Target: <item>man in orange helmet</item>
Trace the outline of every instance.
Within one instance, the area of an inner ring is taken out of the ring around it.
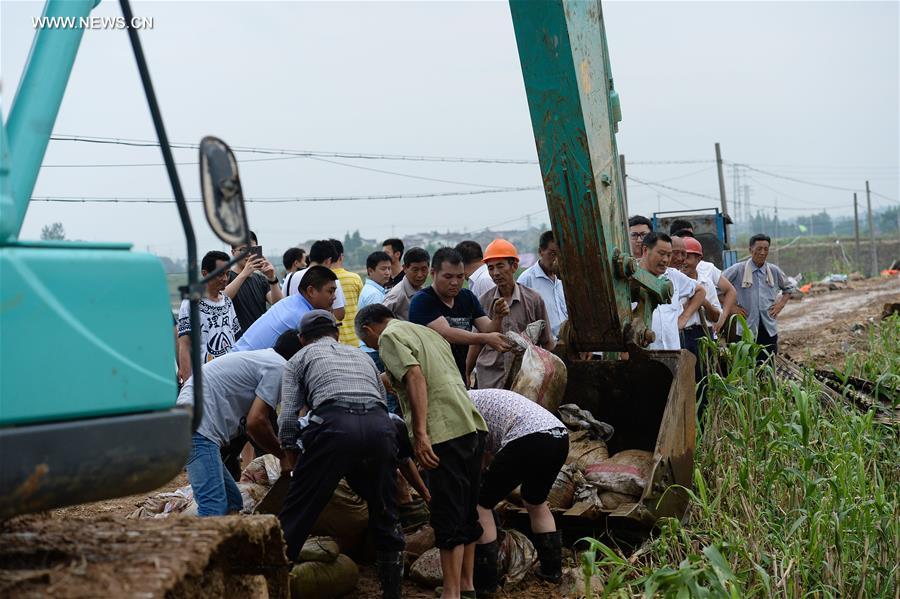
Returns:
[[[541,295],[537,292],[516,282],[515,276],[519,265],[519,258],[515,246],[507,240],[497,238],[486,247],[483,259],[496,286],[478,297],[483,309],[490,319],[495,319],[498,306],[503,307],[509,314],[502,319],[501,332],[515,331],[521,333],[532,322],[542,320],[546,323],[539,339],[539,344],[549,350],[554,346],[547,309]],[[512,354],[498,352],[489,346],[471,345],[466,362],[466,377],[469,381],[474,367],[477,381],[472,388],[503,388],[513,360]]]

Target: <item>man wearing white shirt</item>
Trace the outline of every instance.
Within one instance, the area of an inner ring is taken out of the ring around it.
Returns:
[[[331,268],[332,264],[339,259],[339,255],[331,240],[318,240],[312,244],[308,257],[309,266],[289,275],[283,283],[283,291],[284,297],[298,294],[300,289],[300,282],[308,270],[313,266],[319,265]],[[337,320],[342,321],[345,315],[345,307],[346,303],[344,294],[340,284],[336,289],[334,300],[331,310]]]
[[[464,270],[465,276],[468,282],[468,289],[479,298],[486,292],[494,288],[495,285],[488,271],[487,265],[483,262],[483,252],[481,246],[475,241],[469,240],[465,240],[456,245],[454,249],[462,255],[464,262]]]
[[[539,242],[539,260],[518,277],[517,282],[522,285],[536,291],[542,298],[548,313],[551,330],[554,341],[558,340],[560,325],[568,319],[568,315],[562,282],[558,276],[559,268],[559,249],[554,239],[552,231],[546,231],[541,236]]]
[[[656,335],[655,341],[649,345],[647,349],[657,349],[674,350],[681,349],[680,331],[684,329],[689,319],[697,312],[705,297],[706,293],[702,286],[679,271],[668,267],[672,254],[672,242],[670,237],[664,233],[650,232],[643,239],[643,255],[640,262],[640,266],[654,275],[663,277],[673,283],[673,294],[671,303],[658,305],[652,315],[652,329]]]

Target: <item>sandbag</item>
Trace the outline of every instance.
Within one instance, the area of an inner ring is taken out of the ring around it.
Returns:
[[[268,486],[273,485],[281,475],[281,468],[279,459],[271,454],[266,454],[252,460],[242,471],[239,482],[262,484]]]
[[[575,467],[568,465],[562,468],[558,474],[551,488],[547,498],[550,509],[568,509],[572,504],[575,491],[575,482],[573,478]]]
[[[510,586],[522,581],[538,560],[537,553],[531,541],[522,533],[516,530],[510,529],[508,530],[499,530],[497,534],[501,536],[498,557],[501,577],[505,577],[504,586]]]
[[[521,494],[521,485],[519,485],[509,493],[510,494],[506,497],[506,501],[512,504],[520,507],[524,507],[524,503]]]
[[[422,498],[417,496],[410,502],[398,505],[398,515],[404,532],[413,532],[419,529],[430,521],[430,511],[426,502]]]
[[[340,553],[340,549],[337,543],[333,539],[326,537],[309,537],[299,552],[298,561],[302,562],[313,561],[331,563],[335,561]]]
[[[579,470],[584,471],[588,466],[602,462],[608,459],[609,455],[607,446],[602,440],[590,440],[588,431],[583,430],[569,433],[569,450],[565,464],[573,466]]]
[[[504,585],[513,585],[522,581],[527,574],[537,562],[536,550],[530,540],[522,533],[516,530],[498,530],[499,549],[498,554],[498,564],[501,578],[505,578]],[[428,588],[435,588],[442,584],[442,575],[439,548],[432,548],[421,555],[412,565],[410,569],[410,578],[417,583]]]
[[[331,499],[313,526],[310,534],[330,537],[337,542],[342,552],[351,555],[357,555],[364,546],[368,524],[368,508],[366,502],[351,489],[345,480],[341,480]]]
[[[341,554],[332,562],[310,561],[299,564],[292,569],[290,577],[291,598],[296,599],[331,599],[346,595],[355,589],[359,578],[358,566],[346,555]]]
[[[241,493],[243,503],[242,514],[251,514],[259,503],[269,491],[270,487],[269,485],[246,482],[239,482],[237,485]]]
[[[411,566],[409,574],[411,579],[415,582],[428,588],[435,588],[443,583],[439,549],[437,547],[433,547],[422,554]]]
[[[524,350],[519,370],[509,389],[526,397],[537,403],[549,411],[555,413],[564,395],[567,382],[567,371],[565,365],[559,357],[537,346],[520,334],[514,332],[510,332],[505,335],[516,346]]]
[[[622,494],[610,491],[599,492],[599,498],[605,510],[614,511],[624,504],[630,504],[638,502],[641,498],[639,496]]]
[[[433,548],[435,544],[435,536],[434,531],[430,525],[425,525],[415,532],[411,533],[405,535],[405,556],[410,563],[413,562],[428,550]]]
[[[604,461],[588,466],[585,470],[585,478],[596,485],[602,491],[610,491],[627,495],[642,495],[653,465],[653,454],[647,451],[639,450],[626,450],[616,454]]]

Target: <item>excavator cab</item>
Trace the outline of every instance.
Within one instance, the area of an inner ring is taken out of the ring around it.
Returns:
[[[553,233],[560,250],[561,274],[570,318],[560,337],[569,378],[563,402],[576,404],[616,429],[608,443],[610,454],[629,448],[654,452],[654,470],[639,502],[621,505],[602,522],[584,522],[575,513],[562,516],[561,529],[605,529],[617,522],[628,528],[649,528],[662,516],[682,518],[689,502],[685,490],[691,488],[695,435],[695,403],[694,356],[685,351],[646,351],[655,336],[649,327],[654,306],[671,301],[671,284],[641,268],[629,251],[622,177],[615,135],[622,112],[613,84],[600,2],[511,0],[510,5]]]
[[[149,491],[173,479],[183,469],[200,415],[176,408],[175,332],[166,276],[159,258],[131,250],[131,244],[64,241],[29,241],[18,238],[83,31],[79,28],[39,28],[6,123],[0,118],[0,457],[0,521],[19,514]],[[206,137],[200,144],[201,182],[207,218],[214,232],[225,242],[251,244],[235,157],[222,141]],[[219,274],[214,271],[201,281],[197,271],[196,246],[192,227],[136,32],[129,31],[188,243],[189,284],[182,288],[183,297],[190,299],[192,331],[200,328],[197,304],[207,280]],[[45,17],[87,17],[95,3],[91,0],[52,0],[46,4]],[[199,335],[193,335],[193,370],[195,395],[200,381]]]

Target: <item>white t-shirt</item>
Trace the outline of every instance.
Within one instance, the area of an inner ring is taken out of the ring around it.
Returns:
[[[259,350],[228,354],[203,366],[203,414],[197,432],[222,447],[243,432],[241,428],[245,425],[245,419],[255,398],[258,397],[274,410],[280,401],[282,378],[286,360],[272,349]],[[177,406],[193,406],[193,376],[184,384],[177,400]]]
[[[701,261],[697,267],[698,282],[704,287],[706,294],[706,299],[712,305],[721,311],[722,307],[718,297],[718,283],[722,273],[713,263],[705,261]],[[692,326],[701,324],[699,310],[687,321],[687,326]],[[715,322],[709,322],[710,316],[707,315],[707,324],[712,325]]]
[[[468,281],[468,287],[478,299],[486,292],[492,289],[496,286],[490,275],[486,264],[482,264],[477,270],[473,272]]]
[[[228,353],[235,344],[235,338],[241,330],[231,299],[222,292],[218,301],[214,302],[204,297],[199,301],[199,311],[201,326],[201,359],[203,364]],[[184,299],[180,307],[178,325],[178,337],[191,334],[191,328],[189,316],[190,310],[189,300]]]
[[[285,297],[298,294],[301,280],[309,268],[307,267],[287,276],[282,284],[282,292]],[[332,310],[336,310],[340,308],[344,308],[346,304],[345,297],[340,282],[336,280],[337,284],[334,301],[332,305]]]
[[[657,349],[674,350],[681,349],[679,330],[677,321],[683,311],[683,304],[693,296],[699,284],[674,268],[668,268],[662,276],[673,283],[673,296],[670,304],[659,304],[652,314],[652,329],[656,335],[655,341],[649,345],[647,349]]]

